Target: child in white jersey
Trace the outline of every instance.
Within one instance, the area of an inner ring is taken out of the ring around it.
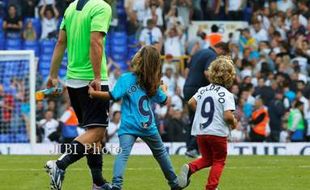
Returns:
[[[191,175],[200,170],[207,167],[211,167],[208,182],[205,188],[207,190],[215,190],[218,185],[220,177],[224,168],[227,152],[227,137],[231,128],[236,128],[237,122],[232,112],[235,110],[235,103],[233,94],[227,90],[232,86],[236,72],[232,60],[227,57],[221,56],[212,62],[208,70],[210,85],[200,88],[196,94],[190,99],[188,103],[192,109],[196,110],[195,116],[192,129],[192,135],[197,136],[197,141],[202,157],[190,163],[183,166],[179,178],[180,187],[185,187],[189,185],[189,179]]]

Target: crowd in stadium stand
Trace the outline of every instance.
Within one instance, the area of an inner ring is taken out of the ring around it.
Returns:
[[[237,39],[231,37],[228,42],[237,71],[237,79],[231,90],[235,97],[237,104],[236,114],[240,122],[238,128],[232,131],[230,140],[234,142],[252,141],[257,142],[267,141],[271,142],[310,141],[310,87],[309,83],[310,61],[310,0],[158,0],[111,0],[113,9],[113,17],[111,31],[107,36],[106,52],[109,60],[110,80],[111,89],[121,73],[130,70],[130,60],[140,47],[144,45],[154,45],[162,52],[164,65],[162,80],[168,87],[168,93],[172,100],[170,106],[154,107],[157,117],[159,130],[164,141],[185,142],[186,132],[189,128],[189,121],[186,104],[183,100],[183,88],[186,78],[187,72],[181,68],[179,62],[183,60],[184,55],[189,56],[184,60],[187,66],[190,62],[190,57],[200,50],[211,47],[223,39],[218,25],[211,26],[211,34],[198,29],[196,38],[189,40],[188,29],[193,21],[209,21],[219,20],[248,22],[249,27],[237,29],[231,36],[238,32],[241,36]],[[0,2],[0,13],[3,20],[3,39],[22,37],[24,41],[36,41],[57,38],[57,30],[65,9],[69,4],[71,0],[24,0],[20,1],[6,0]],[[42,141],[46,142],[47,132],[52,133],[58,130],[58,120],[68,107],[67,97],[59,99],[52,99],[47,102],[37,102],[37,109],[38,135]],[[111,109],[111,127],[109,134],[111,141],[117,141],[116,137],[120,111],[118,103],[114,103]],[[9,87],[0,85],[0,120],[4,121],[5,114],[9,108],[6,103],[1,89]],[[46,73],[44,69],[38,70],[43,80],[36,85],[41,89]],[[26,18],[40,18],[39,31],[35,19]],[[50,123],[48,130],[43,128],[46,123]],[[44,61],[39,61],[39,67],[43,65]]]

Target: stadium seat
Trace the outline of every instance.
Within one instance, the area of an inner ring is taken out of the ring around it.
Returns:
[[[126,46],[127,48],[127,38],[125,37],[121,37],[123,38],[112,38],[111,41],[111,46]]]
[[[61,18],[58,18],[57,28],[60,28],[62,20],[63,20],[63,17],[59,17]]]
[[[0,50],[4,50],[5,48],[5,39],[4,38],[0,38]]]
[[[115,31],[110,33],[112,34],[110,36],[113,38],[120,38],[127,37],[127,35],[126,31]]]
[[[7,143],[14,142],[14,137],[10,134],[0,134],[0,143]]]
[[[56,42],[55,40],[42,40],[40,46],[41,44],[41,54],[45,54],[52,55],[53,53]]]
[[[66,68],[68,63],[67,61],[63,60],[61,64],[60,68]]]
[[[120,68],[122,72],[124,72],[128,70],[128,66],[126,62],[127,61],[116,61]]]
[[[66,69],[61,68],[59,71],[59,76],[62,78],[66,76]]]
[[[25,143],[29,142],[29,141],[28,137],[26,133],[18,133],[20,134],[15,134],[15,137],[14,142],[19,143]]]
[[[40,69],[40,72],[44,80],[48,77],[49,73],[49,69]]]
[[[139,43],[139,42],[135,35],[132,35],[127,37],[127,41],[128,45],[135,45]]]
[[[114,61],[118,62],[122,62],[126,61],[127,57],[127,54],[117,53],[112,53],[112,56],[111,56]]]
[[[9,38],[5,40],[5,49],[8,50],[18,50],[22,49],[22,44],[21,39],[13,39]]]
[[[0,32],[0,39],[5,39],[5,34],[1,29]]]
[[[43,61],[49,61],[50,63],[52,56],[51,54],[42,54],[40,57],[40,62]]]
[[[38,42],[36,41],[24,41],[23,45],[23,49],[26,50],[33,50],[35,51],[35,55],[38,56],[39,56],[40,51],[40,47]]]
[[[127,46],[125,46],[119,45],[121,46],[112,45],[111,48],[111,52],[112,54],[116,53],[127,54]]]
[[[41,60],[39,63],[39,68],[42,69],[49,69],[50,67],[50,61]]]

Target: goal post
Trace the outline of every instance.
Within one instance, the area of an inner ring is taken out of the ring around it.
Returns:
[[[4,50],[6,51],[0,51],[0,83],[3,89],[0,107],[1,109],[0,128],[0,143],[31,143],[33,146],[36,142],[36,102],[35,98],[37,66],[34,50],[17,50],[11,51]],[[24,135],[27,138],[23,138]]]

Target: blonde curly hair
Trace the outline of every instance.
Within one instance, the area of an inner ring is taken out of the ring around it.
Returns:
[[[209,81],[214,84],[216,84],[229,88],[231,87],[235,79],[236,73],[234,65],[232,59],[228,56],[219,56],[217,59],[212,62],[208,69],[208,71]]]

